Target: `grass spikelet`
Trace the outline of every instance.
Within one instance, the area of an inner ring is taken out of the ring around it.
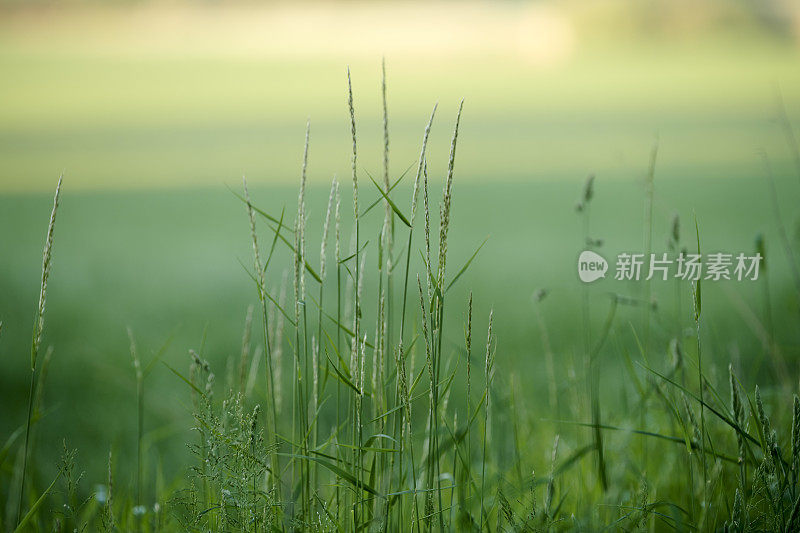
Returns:
[[[391,185],[389,177],[389,136],[388,113],[385,58],[383,57],[381,67],[381,86],[383,118],[383,176],[384,194],[389,195]],[[385,204],[385,211],[384,224],[381,237],[382,247],[382,251],[386,254],[387,260],[387,277],[391,277],[392,245],[393,232],[392,221],[392,208],[388,201]]]
[[[384,360],[384,350],[386,334],[386,296],[385,291],[381,291],[378,307],[378,318],[376,328],[375,341],[373,351],[372,385],[373,397],[373,403],[376,409],[380,409],[381,411],[385,408],[383,394],[383,384],[384,378],[383,374]]]
[[[731,531],[745,531],[747,526],[744,514],[744,506],[742,496],[740,490],[737,488],[734,495],[734,500],[731,515]]]
[[[431,278],[431,249],[430,226],[429,192],[428,187],[427,165],[426,161],[423,165],[423,197],[425,221],[424,227],[425,231],[425,250],[426,272],[426,279],[428,298],[430,301],[432,295]]]
[[[103,509],[102,523],[108,531],[112,531],[116,529],[116,523],[113,510],[114,492],[113,466],[112,457],[112,450],[109,450],[108,457],[107,480],[107,487],[106,500]]]
[[[319,404],[319,363],[318,365],[319,357],[319,347],[315,337],[312,336],[311,341],[312,365],[312,408],[311,406],[312,413],[316,412]]]
[[[258,438],[257,425],[258,415],[260,411],[260,404],[255,404],[252,414],[252,418],[250,428],[250,440],[251,448],[254,448],[256,442]]]
[[[281,385],[283,381],[282,368],[284,331],[285,317],[283,313],[277,312],[274,321],[275,326],[274,331],[274,336],[272,342],[272,349],[267,353],[271,353],[272,373],[274,375],[275,391],[274,398],[276,411],[280,410],[282,403]],[[281,307],[285,307],[288,294],[288,272],[286,269],[282,275],[282,280],[279,294],[278,303]],[[270,308],[274,310],[276,306],[273,304]]]
[[[681,394],[681,396],[686,414],[689,420],[689,426],[692,430],[692,440],[695,444],[699,444],[701,440],[701,428],[685,394]]]
[[[485,376],[487,380],[487,388],[489,387],[494,365],[494,354],[492,349],[493,333],[493,310],[491,310],[489,316],[486,348],[485,369]],[[487,407],[489,403],[487,397]]]
[[[768,415],[766,414],[758,385],[755,386],[755,402],[759,424],[760,424],[764,440],[762,445],[763,447],[764,461],[771,472],[775,466],[773,455],[776,448],[775,436],[771,428],[771,424]]]
[[[40,347],[44,325],[44,320],[47,290],[48,282],[52,266],[52,248],[54,240],[54,234],[57,211],[60,201],[61,188],[63,177],[59,177],[53,201],[53,206],[50,217],[43,251],[42,270],[38,305],[34,330],[34,338],[31,353],[31,367],[32,373],[36,368],[36,361]]]
[[[295,246],[296,254],[295,260],[296,292],[296,302],[300,302],[305,300],[305,227],[306,223],[305,202],[308,154],[310,134],[310,122],[307,122],[301,172],[300,189],[298,195],[298,204],[295,225],[295,238],[296,242]]]
[[[250,349],[250,341],[252,325],[253,306],[249,304],[246,315],[244,331],[242,338],[242,343],[239,366],[239,391],[244,393],[247,376],[248,360]]]
[[[408,433],[411,428],[410,424],[411,416],[411,400],[409,391],[408,374],[402,351],[402,345],[396,350],[395,359],[398,375],[400,401],[401,401],[404,411],[402,416],[404,421],[403,429]]]
[[[421,314],[422,319],[421,322],[425,344],[426,365],[428,369],[430,381],[430,394],[433,395],[435,384],[434,367],[432,359],[432,354],[429,331],[427,320],[427,314],[424,296],[420,278],[418,274],[417,278],[420,298]]]
[[[793,477],[792,482],[793,486],[796,486],[798,479],[800,468],[800,398],[795,394],[793,397],[792,425],[791,438],[791,469]]]
[[[467,412],[471,414],[471,355],[472,333],[472,322],[473,300],[472,290],[470,293],[468,302],[467,323],[465,333],[466,368],[466,374]]]
[[[413,226],[416,214],[418,202],[420,180],[423,174],[426,162],[426,152],[428,140],[432,124],[438,105],[439,104],[435,104],[432,111],[428,122],[424,131],[422,145],[418,162],[418,165],[412,192],[411,215],[410,219],[412,228]]]
[[[463,108],[463,99],[459,106],[459,108],[451,142],[450,154],[448,162],[447,176],[445,182],[441,209],[440,214],[440,233],[439,252],[438,283],[440,287],[444,287],[444,278],[446,262],[447,246],[447,238],[449,229],[451,208],[452,190],[456,150],[461,115]]]
[[[254,262],[255,274],[257,277],[259,292],[260,301],[264,299],[265,283],[265,274],[263,270],[260,255],[257,236],[255,213],[250,198],[249,191],[247,185],[246,178],[243,176],[242,180],[243,184],[243,188],[249,220],[254,257]]]
[[[334,201],[336,201],[336,214],[338,218],[338,182],[335,176],[332,181],[323,229],[322,239],[320,249],[320,276],[324,281],[326,272],[327,243],[330,229],[331,215],[332,217],[334,206]]]
[[[745,415],[744,406],[742,402],[732,365],[729,365],[729,380],[731,396],[731,402],[733,418],[734,420],[740,428],[744,428],[744,417]],[[744,438],[741,433],[737,430],[736,435],[738,447],[739,459],[740,462],[744,461],[745,455],[744,442]]]
[[[490,398],[491,380],[493,372],[494,358],[492,348],[493,309],[489,315],[486,349],[485,364],[484,368],[485,372],[485,397],[484,432],[482,456],[481,489],[481,504],[480,527],[483,528],[484,518],[484,503],[485,493],[486,471],[487,435],[489,431],[488,425],[490,406]]]
[[[358,191],[357,168],[357,143],[355,115],[350,70],[348,66],[347,71],[348,95],[348,105],[350,120],[352,143],[352,156],[351,165],[353,185],[353,193],[354,215],[357,222],[359,216],[358,203]],[[356,244],[356,251],[358,251],[358,244]]]
[[[390,186],[389,177],[389,138],[388,115],[387,93],[386,74],[386,67],[385,58],[382,58],[381,67],[381,88],[382,98],[383,120],[383,139],[384,143],[383,148],[383,176],[387,194]],[[387,214],[389,214],[389,207],[387,204]]]

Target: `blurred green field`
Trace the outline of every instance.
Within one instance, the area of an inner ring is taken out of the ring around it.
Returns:
[[[53,274],[50,283],[45,344],[55,346],[47,393],[52,409],[42,430],[43,443],[65,438],[78,449],[101,450],[113,445],[123,457],[133,458],[135,442],[135,385],[125,329],[131,326],[146,360],[170,340],[163,359],[175,368],[186,368],[189,348],[198,349],[206,335],[205,354],[221,373],[227,358],[238,353],[246,308],[257,299],[244,265],[249,265],[251,252],[245,208],[227,188],[218,189],[151,192],[65,192],[59,217]],[[581,225],[574,207],[581,185],[566,179],[560,182],[481,184],[456,182],[450,251],[453,268],[460,267],[486,237],[490,238],[465,276],[453,287],[452,305],[466,301],[467,291],[473,290],[477,309],[495,308],[499,379],[518,372],[532,385],[530,401],[546,401],[547,382],[541,337],[535,321],[534,292],[543,287],[551,293],[541,306],[558,358],[558,374],[562,380],[580,348],[576,332],[582,285],[575,272],[576,257],[582,249]],[[790,350],[797,344],[791,323],[779,319],[795,312],[796,304],[772,217],[767,182],[762,178],[717,178],[691,179],[659,172],[656,177],[654,250],[664,250],[673,212],[681,215],[685,244],[692,249],[692,215],[698,214],[703,249],[752,252],[757,231],[766,234],[776,332]],[[0,429],[8,433],[23,421],[31,322],[38,292],[40,255],[50,198],[40,194],[7,196],[0,200],[0,237],[6,251],[0,272],[3,372],[0,378],[4,410],[19,415],[3,417]],[[704,286],[709,360],[728,361],[734,352],[751,379],[771,382],[775,368],[765,356],[759,328],[765,325],[750,315],[763,316],[762,283],[710,282]],[[604,180],[598,176],[592,215],[592,235],[605,240],[601,252],[611,260],[617,252],[643,250],[644,193],[641,181]],[[189,431],[188,390],[172,373],[158,364],[148,382],[147,426],[159,440],[152,453],[182,454]],[[654,349],[663,349],[675,333],[675,289],[673,283],[655,282],[652,289],[660,307],[654,315]],[[610,277],[591,286],[593,325],[599,331],[607,313],[609,292],[642,299],[645,284],[617,282]],[[254,202],[276,214],[284,204],[291,213],[297,192],[288,185],[254,189]],[[317,249],[327,189],[314,186],[310,191],[310,256]],[[620,400],[613,386],[621,377],[621,359],[611,346],[604,361],[605,400],[612,406]],[[612,329],[618,343],[634,347],[629,325],[641,320],[641,308],[622,306]],[[798,184],[793,178],[778,180],[785,213],[791,214]],[[269,280],[277,293],[283,268],[291,271],[290,255],[281,253]],[[689,291],[682,295],[682,323],[689,328]],[[95,479],[102,479],[104,466],[101,462],[85,466]],[[375,302],[375,280],[367,278],[366,302]],[[461,323],[452,323],[452,342],[459,343]],[[166,472],[181,472],[181,462],[166,462]],[[395,192],[400,202],[409,194],[405,186]],[[381,212],[373,210],[370,222],[377,225]],[[540,418],[552,418],[553,413],[544,407]],[[368,189],[365,198],[377,198],[377,193]],[[364,311],[374,315],[374,303]]]
[[[57,227],[44,342],[55,349],[47,382],[47,412],[38,435],[39,461],[56,463],[62,437],[78,450],[90,485],[103,482],[109,447],[119,456],[120,486],[132,485],[136,442],[135,387],[126,328],[130,326],[146,361],[163,346],[163,360],[179,370],[188,367],[188,349],[199,349],[222,374],[227,358],[238,355],[246,308],[258,299],[244,266],[252,263],[246,209],[228,188],[238,191],[246,174],[255,204],[276,215],[286,205],[287,220],[294,220],[305,122],[311,119],[309,253],[315,265],[330,178],[341,177],[344,206],[350,201],[350,148],[345,69],[350,64],[356,101],[363,202],[379,198],[365,173],[381,174],[380,54],[336,49],[329,54],[276,54],[208,47],[197,52],[197,42],[146,45],[146,36],[117,38],[122,22],[115,16],[72,29],[54,13],[44,12],[41,26],[16,13],[0,25],[0,133],[0,437],[24,423],[29,373],[30,334],[38,295],[42,246],[55,183],[63,170],[64,189]],[[790,245],[797,248],[800,223],[796,200],[800,185],[779,116],[778,93],[793,124],[800,115],[800,50],[796,44],[751,30],[741,39],[725,34],[682,40],[618,40],[594,34],[561,58],[540,65],[520,52],[460,50],[441,54],[402,50],[387,54],[392,175],[398,176],[415,161],[424,124],[435,102],[440,104],[428,151],[433,198],[439,198],[457,102],[465,100],[456,172],[449,263],[456,270],[488,236],[487,244],[448,298],[465,306],[470,289],[479,310],[476,331],[483,331],[489,307],[494,308],[499,391],[513,374],[525,381],[529,405],[544,404],[539,418],[545,426],[557,416],[546,406],[548,382],[535,306],[540,306],[557,358],[558,387],[568,389],[580,350],[579,315],[583,287],[574,271],[577,256],[584,247],[581,222],[574,208],[587,174],[596,174],[590,236],[604,240],[600,250],[610,261],[619,251],[645,251],[645,176],[652,147],[658,143],[655,187],[653,251],[664,252],[672,214],[680,214],[683,244],[693,250],[696,216],[703,251],[753,252],[756,234],[765,234],[773,331],[789,360],[788,382],[797,383],[797,302],[777,226],[762,154],[769,158]],[[730,360],[750,383],[777,383],[779,370],[766,356],[763,281],[706,283],[703,290],[708,375],[723,386]],[[188,390],[167,368],[157,364],[147,382],[147,455],[162,462],[166,479],[180,479],[191,423]],[[632,328],[640,327],[641,307],[620,305],[603,352],[601,397],[610,424],[625,421],[621,350],[636,351]],[[688,287],[676,302],[675,284],[654,282],[653,349],[663,354],[678,325],[690,327]],[[592,327],[598,332],[607,314],[609,293],[644,299],[645,284],[605,280],[589,286]],[[276,288],[292,257],[282,247],[268,283]],[[409,208],[410,176],[391,195],[404,211]],[[366,279],[367,314],[375,314],[376,280]],[[451,316],[452,343],[462,342],[462,322]],[[309,48],[321,47],[334,30],[327,29]],[[543,287],[549,296],[537,305],[532,295]],[[382,209],[373,210],[370,222],[377,228]],[[512,11],[492,23],[499,29]]]

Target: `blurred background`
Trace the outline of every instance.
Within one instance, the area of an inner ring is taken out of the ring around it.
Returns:
[[[30,334],[38,295],[42,248],[56,180],[64,173],[64,188],[57,228],[43,345],[54,347],[47,391],[49,409],[39,437],[56,460],[62,437],[80,450],[79,462],[92,482],[103,479],[108,448],[119,450],[121,470],[135,454],[135,384],[126,330],[130,326],[146,362],[163,348],[163,359],[175,368],[186,369],[188,348],[200,349],[220,370],[229,355],[238,354],[246,309],[257,297],[242,263],[250,265],[249,228],[243,204],[232,194],[246,174],[256,205],[293,221],[306,121],[310,119],[310,249],[316,251],[331,177],[339,175],[349,202],[350,143],[345,70],[351,68],[359,137],[359,172],[380,176],[382,166],[381,60],[387,60],[391,176],[398,177],[417,159],[422,132],[434,102],[440,104],[428,149],[433,194],[440,190],[458,103],[465,100],[457,161],[450,251],[454,267],[462,265],[485,238],[490,239],[454,292],[453,301],[464,301],[472,288],[478,317],[495,307],[499,377],[514,370],[530,378],[532,397],[546,392],[542,344],[535,316],[539,308],[551,332],[561,378],[575,353],[574,328],[582,288],[573,269],[583,245],[582,223],[574,208],[587,175],[596,175],[590,236],[604,240],[600,252],[610,259],[619,251],[643,251],[645,178],[656,143],[653,250],[664,251],[673,213],[681,216],[684,244],[692,250],[695,214],[705,251],[753,252],[756,233],[766,236],[773,313],[796,312],[797,306],[781,245],[764,161],[768,159],[788,237],[796,247],[798,231],[796,148],[786,130],[800,115],[800,7],[790,0],[690,1],[686,0],[486,2],[39,2],[4,0],[0,5],[0,436],[7,435],[25,421]],[[763,350],[763,286],[723,281],[704,288],[712,359],[738,357],[754,375],[770,380],[771,365],[748,366]],[[157,364],[147,382],[148,453],[161,458],[184,453],[190,425],[187,390],[168,370]],[[644,285],[605,280],[591,287],[598,325],[605,319],[609,291],[641,298]],[[667,346],[671,316],[690,313],[671,300],[676,288],[668,283],[653,293],[661,302],[657,346]],[[798,346],[793,322],[775,320],[785,346]],[[392,194],[403,207],[409,205],[409,177]],[[620,329],[642,310],[621,310]],[[532,295],[545,287],[551,296],[537,304]],[[181,472],[184,464],[166,462],[166,474]],[[272,286],[280,285],[281,268],[269,273]]]

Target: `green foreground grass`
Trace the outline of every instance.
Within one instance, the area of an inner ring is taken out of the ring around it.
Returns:
[[[581,187],[574,179],[546,184],[454,185],[446,271],[438,254],[441,175],[430,184],[431,240],[425,240],[422,184],[415,218],[411,214],[413,174],[421,167],[412,163],[409,175],[390,193],[397,210],[388,209],[364,168],[358,165],[360,222],[353,224],[350,182],[342,178],[338,257],[326,189],[310,186],[295,209],[296,191],[272,187],[252,190],[255,215],[260,265],[270,259],[263,286],[254,270],[245,204],[230,191],[63,195],[59,212],[47,314],[34,388],[29,461],[24,467],[23,417],[3,417],[3,524],[14,529],[20,478],[26,479],[21,508],[28,529],[87,524],[90,529],[161,529],[488,530],[638,528],[794,530],[797,514],[798,408],[791,405],[797,388],[796,297],[774,214],[769,182],[762,176],[688,179],[656,173],[652,249],[667,250],[673,211],[683,220],[677,246],[697,247],[692,227],[696,215],[703,250],[753,251],[757,232],[766,235],[768,270],[758,283],[703,283],[702,299],[689,283],[622,283],[609,279],[585,288],[574,275],[576,255],[585,247],[585,223],[607,257],[646,246],[645,186],[597,178],[590,211],[575,212]],[[48,207],[43,196],[4,197],[4,237],[16,254],[4,266],[2,351],[4,411],[23,414],[28,395],[30,323],[24,312],[36,298],[35,264]],[[792,228],[797,184],[791,168],[778,162],[773,169],[783,223]],[[328,219],[327,276],[319,289],[321,228]],[[410,259],[407,311],[402,306],[406,256]],[[446,155],[430,153],[431,163],[448,168]],[[264,330],[269,336],[269,367],[264,365]],[[409,242],[404,220],[414,219],[414,236]],[[305,224],[294,222],[296,209],[309,214]],[[380,228],[394,226],[394,245]],[[273,231],[284,212],[280,239]],[[649,291],[658,306],[644,306]],[[469,259],[488,235],[474,262]],[[353,282],[364,274],[361,292]]]

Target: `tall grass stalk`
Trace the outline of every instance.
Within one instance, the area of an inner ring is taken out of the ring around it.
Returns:
[[[308,440],[309,427],[308,412],[310,396],[309,383],[309,364],[307,314],[305,302],[306,295],[305,274],[305,226],[306,222],[305,205],[308,154],[310,135],[310,123],[307,123],[305,136],[295,228],[294,282],[295,310],[295,382],[297,403],[296,410],[300,425],[298,434],[293,432],[294,445],[299,445],[299,451],[303,458],[300,462],[301,508],[302,517],[307,519],[310,512],[311,497],[310,490],[310,465],[308,459]]]
[[[352,146],[352,153],[351,168],[353,188],[353,201],[355,244],[355,253],[354,257],[355,269],[353,315],[353,333],[351,349],[355,356],[354,360],[359,361],[359,343],[361,338],[360,329],[361,307],[360,296],[361,274],[360,245],[359,195],[357,169],[357,140],[355,114],[350,68],[347,67],[348,108],[350,119]],[[359,440],[357,444],[355,437],[360,434],[360,427],[357,432],[354,426],[353,444],[358,446],[354,451],[353,457],[357,474],[356,494],[354,495],[353,510],[354,527],[358,527],[359,519],[363,519],[362,477],[360,459],[362,452]],[[355,401],[354,414],[358,415],[361,405],[362,392]]]
[[[32,424],[34,393],[36,378],[37,361],[43,333],[47,291],[47,287],[52,265],[52,251],[57,210],[59,205],[63,175],[58,180],[43,251],[42,268],[38,306],[35,320],[32,340],[30,364],[31,370],[25,436],[22,455],[22,465],[19,490],[19,496],[14,523],[18,524],[22,516],[22,510],[25,492],[25,482],[27,470],[30,435]]]
[[[394,213],[388,200],[391,187],[389,176],[389,129],[385,58],[381,64],[381,81],[383,140],[383,180],[380,186],[384,200],[384,217],[378,240],[377,274],[378,278],[377,303],[377,317],[373,353],[371,386],[373,414],[377,419],[376,434],[385,434],[385,418],[378,415],[386,409],[386,397],[383,378],[386,372],[384,354],[390,332],[386,320],[391,317],[392,287],[392,262],[394,235]],[[387,463],[385,454],[381,454],[375,459],[377,471],[375,475],[381,482],[381,490],[387,493],[389,481],[385,473]],[[371,513],[382,523],[387,524],[378,514],[388,515],[388,500],[383,503],[373,500]]]
[[[582,296],[582,333],[584,356],[585,360],[586,384],[589,400],[589,406],[593,429],[592,436],[597,454],[597,477],[604,492],[608,487],[605,463],[602,432],[598,429],[601,423],[601,413],[599,395],[599,372],[597,368],[592,345],[590,313],[590,297],[588,287],[585,283],[581,288]],[[585,182],[581,198],[576,208],[582,219],[583,231],[583,246],[590,248],[594,246],[595,240],[590,237],[590,209],[592,200],[594,196],[594,187],[595,175],[590,175]]]
[[[269,328],[269,315],[267,307],[266,270],[268,265],[262,265],[258,242],[256,227],[255,211],[251,202],[246,180],[243,176],[243,189],[250,226],[254,265],[262,318],[265,353],[265,365],[267,372],[267,394],[269,401],[269,409],[271,421],[271,434],[268,440],[278,447],[277,406],[276,382],[274,374],[272,353]],[[272,485],[272,489],[280,499],[282,492],[278,455],[273,453],[271,457],[271,473],[270,478]],[[279,226],[276,231],[280,232],[281,228]]]
[[[336,353],[342,355],[341,340],[342,330],[340,326],[342,322],[342,298],[341,275],[342,271],[341,258],[341,216],[340,212],[341,200],[339,187],[337,182],[335,188],[334,223],[334,232],[335,248],[334,253],[336,269],[336,319],[337,323],[336,332]],[[342,425],[341,414],[342,387],[339,379],[335,382],[336,392],[336,430],[333,438],[336,445],[335,455],[337,460],[337,466],[341,467],[343,458],[339,444],[339,433]],[[335,491],[336,515],[337,521],[342,522],[341,512],[342,508],[340,481],[337,475]]]
[[[704,453],[706,440],[704,384],[700,330],[700,322],[702,307],[702,301],[701,282],[699,278],[692,286],[693,306],[693,313],[695,328],[698,374],[698,380],[700,404],[700,441],[701,459],[703,471],[703,507],[705,512],[705,506],[707,502],[708,480],[708,471],[706,453]],[[701,253],[699,233],[699,225],[695,216],[695,223],[697,247],[697,254]]]
[[[319,387],[319,382],[318,378],[319,370],[319,361],[321,361],[321,354],[323,339],[323,331],[322,327],[323,319],[324,297],[324,289],[327,271],[327,248],[331,222],[334,208],[334,203],[338,196],[338,182],[335,175],[332,180],[323,228],[322,239],[320,246],[320,274],[321,282],[319,287],[318,302],[319,309],[317,319],[318,323],[317,336],[316,335],[317,343],[315,354],[316,360],[314,367],[315,376],[314,383],[314,396],[315,400],[314,411],[315,413],[318,406],[319,399],[322,393]],[[314,431],[314,438],[312,444],[312,448],[316,449],[319,438],[319,424],[315,424]],[[315,462],[314,467],[315,480],[318,480],[318,467]],[[338,400],[337,402],[337,416],[338,414]]]
[[[410,225],[405,253],[406,258],[402,292],[402,299],[398,345],[396,350],[397,354],[397,364],[405,366],[404,354],[408,287],[414,225],[418,208],[418,201],[420,190],[420,181],[423,175],[428,138],[437,107],[435,104],[428,122],[425,127],[414,181],[412,189]],[[403,389],[402,378],[397,365],[397,370],[395,398],[401,408],[400,416],[395,417],[395,432],[408,433],[410,447],[410,402],[403,400]],[[403,478],[404,474],[403,465],[403,440],[401,437],[398,447],[398,454],[392,454],[392,466],[395,462],[395,455],[400,455],[397,459],[398,470],[397,474],[398,486],[397,491],[401,492],[403,488]],[[419,513],[416,494],[416,476],[412,465],[413,482],[412,493],[416,527],[419,528]],[[402,525],[402,506],[400,506],[399,519]],[[413,465],[413,448],[410,449],[412,463]],[[426,231],[426,244],[430,235]],[[387,347],[391,341],[387,339]],[[389,502],[387,501],[387,515]],[[425,203],[427,207],[427,197]]]
[[[383,231],[383,238],[381,244],[381,252],[386,256],[386,311],[387,309],[385,343],[386,347],[391,345],[392,332],[391,328],[393,307],[393,254],[395,227],[394,222],[394,214],[388,200],[385,204],[385,219]],[[385,58],[382,58],[381,85],[383,120],[383,177],[384,193],[388,196],[391,189],[389,159],[389,123],[386,76],[386,65]]]

